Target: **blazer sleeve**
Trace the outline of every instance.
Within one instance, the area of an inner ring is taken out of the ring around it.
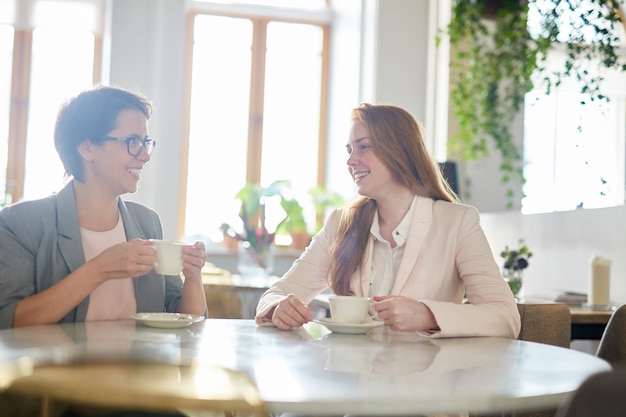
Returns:
[[[478,211],[473,207],[460,205],[463,209],[458,222],[450,221],[455,229],[456,237],[454,248],[454,261],[458,276],[463,286],[467,303],[450,302],[444,299],[421,299],[433,313],[441,331],[424,336],[438,338],[451,337],[490,336],[516,339],[521,327],[519,312],[513,295],[502,276],[480,223]],[[451,217],[442,212],[441,219],[434,218],[433,223]]]
[[[319,233],[314,236],[311,243],[281,279],[277,282],[262,295],[257,306],[255,321],[259,325],[272,325],[269,314],[277,304],[292,293],[307,306],[317,295],[330,287],[329,275],[330,255],[330,249],[335,237],[341,214],[340,210],[334,210]]]
[[[20,218],[13,215],[13,207],[6,207],[0,213],[0,329],[11,328],[17,303],[22,299],[36,292],[35,269],[35,245],[30,245],[31,241],[25,233],[27,223],[22,222]]]
[[[58,217],[65,218],[65,211],[61,214],[57,213],[57,197],[63,194],[62,190],[58,195],[51,196],[40,200],[24,201],[3,208],[0,212],[0,328],[8,328],[12,327],[15,310],[18,302],[29,296],[53,286],[70,273],[72,265],[80,265],[85,261],[81,246],[77,245],[69,234],[58,232]],[[87,302],[83,301],[60,321],[69,322],[76,321],[82,310],[86,311]],[[60,249],[61,245],[68,249],[64,252]]]

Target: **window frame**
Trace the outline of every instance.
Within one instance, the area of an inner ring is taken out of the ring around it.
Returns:
[[[14,31],[12,72],[11,77],[9,119],[7,153],[7,168],[4,192],[7,204],[15,203],[21,200],[24,194],[26,155],[29,99],[30,95],[33,32],[37,28],[21,29],[13,25]],[[94,85],[100,82],[102,74],[103,39],[101,34],[93,30],[94,40],[94,56],[92,80]]]
[[[283,22],[316,25],[321,28],[323,35],[323,43],[320,91],[320,112],[318,142],[317,185],[325,186],[326,174],[328,139],[328,107],[331,33],[330,26],[330,13],[291,11],[276,8],[272,13],[265,9],[248,8],[244,10],[236,7],[231,8],[213,7],[209,4],[196,6],[200,3],[194,3],[194,7],[187,15],[185,74],[185,87],[183,125],[181,149],[181,165],[186,171],[180,176],[178,218],[176,230],[179,237],[185,235],[187,200],[187,184],[190,141],[191,109],[191,90],[193,63],[194,21],[198,15],[210,15],[249,19],[253,25],[253,37],[251,61],[250,99],[246,163],[246,182],[259,183],[261,179],[261,152],[263,144],[262,127],[263,129],[266,36],[267,26],[270,22]]]

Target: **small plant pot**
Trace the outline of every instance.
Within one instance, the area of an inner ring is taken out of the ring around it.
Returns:
[[[291,248],[300,250],[304,250],[308,245],[310,243],[311,237],[308,232],[298,232],[296,233],[291,233],[292,242],[290,246]]]

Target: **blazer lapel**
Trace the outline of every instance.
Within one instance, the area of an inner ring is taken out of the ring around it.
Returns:
[[[71,273],[85,263],[85,257],[80,236],[80,228],[78,222],[76,203],[73,185],[73,180],[57,193],[57,242],[59,250]],[[76,306],[74,316],[74,320],[79,321],[84,321],[88,310],[88,301],[89,297],[87,297]]]
[[[69,182],[57,195],[57,217],[58,245],[62,256],[71,272],[72,272],[85,263],[85,258],[82,245],[80,238],[80,229],[78,223],[75,195],[74,196],[73,182]]]
[[[432,215],[434,202],[431,198],[418,197],[410,227],[405,249],[391,293],[392,294],[399,294],[406,283],[416,263],[420,250],[432,223]]]
[[[134,239],[148,239],[142,232],[135,219],[132,215],[128,207],[121,198],[118,198],[118,206],[120,213],[123,222],[127,241],[130,241]],[[138,276],[133,277],[133,282],[136,294],[146,291],[142,287],[149,284],[149,280],[140,280]],[[144,305],[146,300],[140,297],[137,297],[137,311],[144,311],[148,307]],[[148,273],[155,273],[152,271]]]
[[[122,199],[118,197],[118,205],[124,226],[125,232],[126,237],[128,241],[135,239],[146,239],[147,237],[143,234],[141,230],[135,221],[128,208]]]

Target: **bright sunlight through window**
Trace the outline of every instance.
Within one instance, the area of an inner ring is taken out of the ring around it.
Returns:
[[[264,39],[254,38],[260,36],[251,19],[208,15],[197,15],[194,24],[194,36],[185,235],[208,235],[215,243],[222,240],[221,223],[238,224],[239,201],[234,196],[250,176],[247,170],[260,166],[260,182],[264,187],[276,180],[290,179],[293,188],[301,194],[295,196],[306,198],[306,192],[316,186],[318,156],[323,30],[315,25],[269,21]],[[278,223],[285,215],[280,207],[266,210],[268,228]],[[264,60],[260,58],[253,61],[252,52],[253,42],[264,41],[266,45]],[[248,142],[250,130],[262,123],[261,144],[256,137],[251,149]],[[263,115],[250,114],[251,97],[255,100],[263,100]],[[251,78],[258,74],[265,74],[262,88],[251,92]],[[308,218],[314,218],[312,206]]]

